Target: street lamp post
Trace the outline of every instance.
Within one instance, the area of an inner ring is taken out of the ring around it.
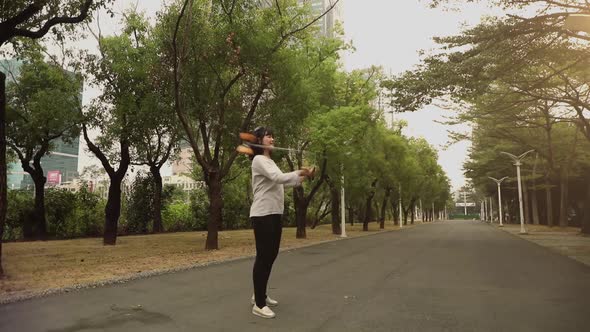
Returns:
[[[480,200],[480,217],[481,221],[485,221],[485,212],[484,201],[482,200]]]
[[[495,182],[497,183],[498,200],[499,218],[499,227],[503,227],[503,220],[501,196],[501,183],[509,177],[504,177],[500,179],[498,179],[491,177],[487,177],[489,178]]]
[[[345,199],[344,180],[344,175],[342,175],[342,179],[341,198],[341,237],[347,237],[345,227]]]
[[[458,193],[463,195],[463,199],[464,213],[465,217],[467,214],[467,207],[466,196],[466,192],[460,192]]]
[[[423,223],[425,221],[424,218],[424,214],[422,213],[424,213],[422,205],[422,201],[421,199],[419,200],[420,206],[420,217]]]
[[[399,227],[401,228],[403,227],[402,212],[402,201],[401,182],[399,185]]]
[[[492,198],[490,195],[489,200],[489,205],[490,219],[490,223],[493,223],[493,205]]]
[[[466,196],[466,192],[463,192],[464,204],[464,215],[467,216],[467,207]]]
[[[524,226],[525,221],[524,218],[522,192],[521,177],[520,172],[521,160],[529,153],[535,150],[530,150],[518,156],[516,156],[510,153],[506,152],[499,152],[506,155],[512,158],[517,169],[517,173],[518,193],[519,199],[520,221],[521,227],[520,234],[527,234],[526,230]]]
[[[435,220],[435,206],[433,201],[432,206],[432,216],[434,222]]]
[[[343,164],[341,164],[341,174],[342,172],[341,179],[341,186],[342,184],[341,193],[341,237],[347,237],[345,227],[345,198],[344,179]]]

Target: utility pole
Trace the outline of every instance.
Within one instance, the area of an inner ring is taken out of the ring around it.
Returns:
[[[515,167],[516,165],[517,171],[518,193],[519,200],[520,216],[520,223],[521,225],[520,234],[526,234],[527,232],[524,225],[525,223],[523,208],[522,190],[521,179],[520,166],[522,165],[521,161],[527,154],[535,150],[530,150],[518,156],[516,156],[510,153],[506,152],[499,152],[509,156],[514,162]]]

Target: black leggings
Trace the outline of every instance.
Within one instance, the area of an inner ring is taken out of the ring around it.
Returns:
[[[278,214],[274,214],[260,217],[251,217],[255,237],[256,247],[256,257],[253,269],[253,274],[254,292],[256,304],[260,309],[266,306],[266,291],[269,278],[273,264],[278,254],[282,232],[282,215]]]

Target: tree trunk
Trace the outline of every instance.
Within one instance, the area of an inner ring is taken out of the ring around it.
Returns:
[[[366,200],[365,205],[365,213],[363,223],[363,231],[368,231],[368,224],[370,221],[371,217],[371,213],[372,207],[371,209],[372,198],[373,198],[371,194],[369,194]]]
[[[408,214],[408,212],[409,214],[408,209],[403,209],[402,207],[403,219],[404,225],[407,225]]]
[[[105,208],[105,223],[103,239],[103,245],[115,245],[117,238],[118,221],[121,213],[121,187],[123,176],[118,175],[111,176],[107,201]]]
[[[412,210],[411,211],[411,224],[413,225],[415,221],[415,210],[416,212],[415,204],[415,200],[413,200],[411,206]]]
[[[297,187],[293,189],[293,194],[295,211],[296,227],[296,239],[306,239],[306,225],[308,204],[304,196],[303,187]]]
[[[582,219],[581,222],[581,232],[584,234],[590,234],[590,169],[586,171],[586,175],[587,174],[585,178],[586,182],[586,198],[584,202]]]
[[[34,210],[34,218],[36,225],[36,233],[37,239],[43,240],[47,240],[47,226],[45,214],[44,195],[44,186],[46,182],[46,178],[43,174],[43,172],[41,169],[40,174],[38,170],[35,175],[31,174],[34,182],[35,187]]]
[[[0,277],[4,277],[4,272],[2,266],[2,243],[7,211],[7,180],[6,139],[6,128],[5,124],[6,118],[6,114],[5,81],[6,77],[4,73],[0,71]]]
[[[409,224],[407,223],[408,215],[410,215],[411,220],[411,224],[413,224],[414,223],[413,208],[415,201],[415,199],[411,199],[407,208],[406,209],[402,209],[404,216],[404,225],[405,225]]]
[[[219,172],[215,171],[211,171],[208,175],[208,192],[210,205],[209,206],[209,211],[208,230],[205,249],[208,250],[218,250],[218,227],[221,222],[222,206],[222,198],[221,194],[222,190],[222,185]]]
[[[334,220],[334,218],[332,218],[332,225],[331,223],[332,229],[332,233],[335,235],[340,235],[342,234],[342,230],[341,223],[342,222]],[[342,218],[341,217],[339,212],[338,218]],[[341,205],[339,204],[338,204],[339,206]],[[340,207],[339,208],[340,210]]]
[[[371,190],[366,200],[365,208],[366,208],[364,221],[363,222],[363,231],[368,231],[368,223],[371,221],[372,217],[372,202],[373,198],[374,198],[376,185],[378,180],[376,178],[371,185]]]
[[[294,204],[295,206],[296,231],[296,238],[299,239],[306,239],[306,227],[307,217],[306,219],[307,205],[304,201],[299,201]]]
[[[316,228],[320,221],[320,217],[321,209],[323,202],[324,201],[321,201],[313,214],[313,221],[310,227],[312,230]]]
[[[319,201],[318,208],[317,208],[314,214],[314,221],[311,227],[311,229],[315,229],[317,226],[326,216],[330,214],[331,208],[326,208],[328,204],[327,203],[331,205],[331,201],[326,203],[323,199]],[[341,231],[339,226],[338,231]]]
[[[131,160],[129,152],[129,144],[126,138],[119,138],[120,152],[119,168],[115,171],[110,164],[105,154],[89,138],[86,125],[82,126],[84,138],[90,150],[101,162],[110,179],[109,191],[107,201],[105,208],[105,223],[103,241],[103,245],[115,245],[117,236],[118,220],[120,216],[121,208],[121,185],[126,173]]]
[[[553,220],[553,213],[552,200],[551,185],[549,181],[547,181],[546,188],[546,212],[547,224],[550,228],[554,225]]]
[[[533,188],[531,191],[531,198],[532,220],[534,225],[539,225],[540,223],[539,213],[538,206],[538,200],[537,193],[536,189]]]
[[[560,201],[559,224],[560,227],[567,227],[568,223],[568,177],[568,173],[566,169],[562,168],[560,171]]]
[[[353,207],[348,207],[349,217],[350,222],[351,226],[354,226],[354,211]]]
[[[381,208],[380,225],[380,229],[384,229],[385,227],[386,212],[387,202],[389,201],[392,188],[387,188],[385,192],[385,195],[382,204]]]
[[[340,218],[341,218],[340,213],[341,208],[340,203],[340,193],[338,189],[334,183],[331,179],[327,177],[326,181],[329,187],[331,203],[331,222],[332,230],[333,234],[337,235],[341,235]],[[353,221],[350,217],[351,224],[352,226]]]
[[[538,204],[537,190],[536,185],[536,174],[538,158],[538,153],[536,153],[535,158],[534,166],[533,167],[531,193],[531,204],[533,225],[539,225],[540,223]]]
[[[391,208],[394,224],[395,225],[399,225],[399,215],[398,204],[394,204],[396,203],[392,201],[391,203],[390,201],[392,208]]]
[[[530,217],[530,207],[529,203],[528,186],[525,180],[522,181],[523,201],[523,210],[525,223],[530,223],[531,218]]]
[[[162,223],[162,198],[161,200],[162,194],[162,178],[160,172],[160,168],[151,166],[150,170],[154,178],[155,190],[154,194],[153,219],[153,224],[152,233],[160,233],[164,231]]]
[[[35,216],[34,218],[35,212],[33,208],[32,210],[28,211],[24,217],[22,229],[23,234],[23,238],[25,241],[28,240],[34,240],[35,238],[35,233],[34,228]],[[33,202],[34,204],[34,199]]]

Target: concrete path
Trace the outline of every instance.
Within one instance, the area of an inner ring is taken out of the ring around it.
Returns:
[[[590,267],[480,222],[472,221],[450,221],[424,225],[405,230],[334,242],[280,253],[272,276],[270,294],[281,303],[275,310],[278,318],[267,320],[253,316],[250,312],[252,258],[116,285],[0,306],[0,331],[90,332],[95,331],[322,331],[587,331],[590,326]]]

